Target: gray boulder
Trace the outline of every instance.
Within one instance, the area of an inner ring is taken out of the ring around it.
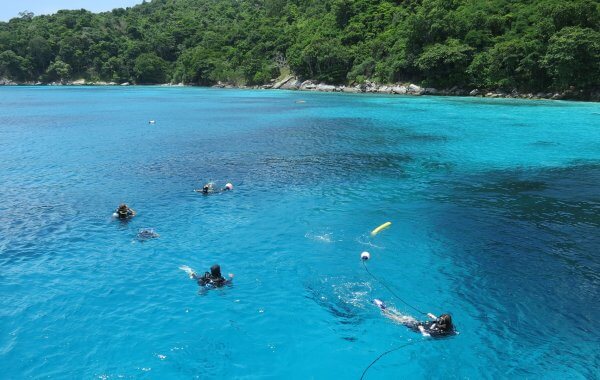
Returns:
[[[6,78],[0,78],[0,85],[5,86],[17,85],[13,81]]]
[[[347,93],[357,93],[361,92],[360,87],[343,87],[341,90],[342,92]]]
[[[288,75],[280,81],[273,84],[272,88],[274,89],[278,89],[285,85],[286,84],[291,81],[295,81],[295,77],[291,75]]]
[[[391,94],[392,92],[392,87],[384,85],[381,85],[377,90],[378,94],[379,93]]]
[[[407,87],[402,85],[398,85],[400,86],[394,86],[392,89],[392,93],[397,94],[407,94]]]
[[[301,83],[303,84],[300,85],[300,89],[305,90],[314,90],[317,86],[311,80],[307,80]]]
[[[295,90],[299,89],[302,83],[297,78],[293,78],[293,79],[283,84],[280,88],[281,89]]]
[[[410,94],[417,95],[421,95],[423,92],[423,88],[419,86],[414,84],[410,84],[408,87],[408,91],[406,91]]]
[[[314,88],[318,91],[327,92],[334,92],[336,89],[337,88],[333,85],[323,84],[319,84]]]

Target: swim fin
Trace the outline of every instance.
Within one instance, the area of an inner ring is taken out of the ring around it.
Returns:
[[[184,265],[183,265],[178,268],[180,269],[187,273],[190,277],[191,279],[194,272],[193,269],[188,266]]]
[[[384,302],[378,299],[374,299],[372,302],[382,310],[386,309],[387,307]]]

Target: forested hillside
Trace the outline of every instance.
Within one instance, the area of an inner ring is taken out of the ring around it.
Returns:
[[[248,85],[263,84],[289,70],[302,78],[332,83],[358,83],[367,80],[383,83],[407,81],[440,88],[457,86],[527,91],[577,89],[588,91],[598,87],[600,80],[600,2],[591,0],[230,0],[154,0],[135,7],[97,14],[84,11],[62,11],[50,16],[34,16],[26,12],[8,22],[0,23],[0,76],[18,81],[51,81],[84,78],[91,80],[143,83],[183,82],[189,84],[209,85],[219,81]]]

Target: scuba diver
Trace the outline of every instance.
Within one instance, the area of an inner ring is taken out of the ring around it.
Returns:
[[[120,204],[113,215],[114,216],[120,219],[129,219],[135,216],[136,212],[125,204]]]
[[[214,192],[214,188],[213,183],[207,183],[201,188],[203,189],[197,189],[194,191],[199,192],[200,192],[206,195]]]
[[[218,191],[217,192],[214,188],[214,183],[210,182],[201,187],[203,188],[201,189],[196,189],[193,191],[198,192],[199,192],[205,195],[233,190],[233,186],[231,183],[227,183],[224,188],[223,188]]]
[[[182,266],[179,268],[183,270],[188,274],[191,279],[196,279],[199,285],[208,289],[213,288],[218,288],[232,283],[234,275],[230,273],[229,276],[228,274],[229,279],[225,279],[222,275],[220,265],[216,264],[210,268],[210,272],[205,272],[202,276],[198,276],[192,269],[186,266]]]
[[[206,195],[210,194],[215,193],[214,187],[214,183],[210,182],[208,183],[207,183],[200,189],[196,189],[193,191]]]
[[[452,319],[450,314],[442,314],[439,318],[429,312],[427,315],[432,321],[418,321],[414,318],[410,316],[406,316],[401,314],[395,310],[390,310],[380,299],[376,299],[372,302],[380,308],[385,316],[407,327],[413,331],[418,332],[427,337],[440,338],[458,334],[453,326]]]
[[[138,240],[142,242],[152,239],[160,237],[158,233],[157,234],[153,228],[143,228],[139,230],[136,236]]]

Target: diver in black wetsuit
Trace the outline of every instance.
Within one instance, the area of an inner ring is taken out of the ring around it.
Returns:
[[[203,276],[199,276],[195,273],[191,273],[190,277],[196,280],[200,286],[208,288],[217,288],[229,284],[233,281],[233,274],[229,274],[229,279],[225,279],[221,274],[221,270],[219,265],[215,264],[210,268],[210,272],[205,272]]]
[[[125,204],[121,204],[115,211],[116,217],[120,219],[129,219],[135,216],[136,212]]]
[[[439,318],[429,312],[427,316],[432,320],[428,321],[418,321],[412,317],[403,315],[394,310],[389,310],[382,301],[376,299],[372,302],[378,306],[387,317],[402,324],[412,330],[420,333],[424,336],[429,336],[437,338],[449,336],[457,334],[453,324],[452,319],[450,314],[442,314]]]
[[[201,188],[203,189],[196,189],[193,191],[207,195],[216,193],[220,193],[228,191],[233,190],[233,186],[231,183],[227,183],[222,189],[216,190],[215,191],[214,184],[211,182],[206,184]]]
[[[204,194],[209,194],[214,192],[214,188],[212,183],[208,183],[204,185],[201,191]]]
[[[200,189],[196,189],[193,191],[206,195],[211,194],[215,192],[214,189],[213,183],[207,183]]]

